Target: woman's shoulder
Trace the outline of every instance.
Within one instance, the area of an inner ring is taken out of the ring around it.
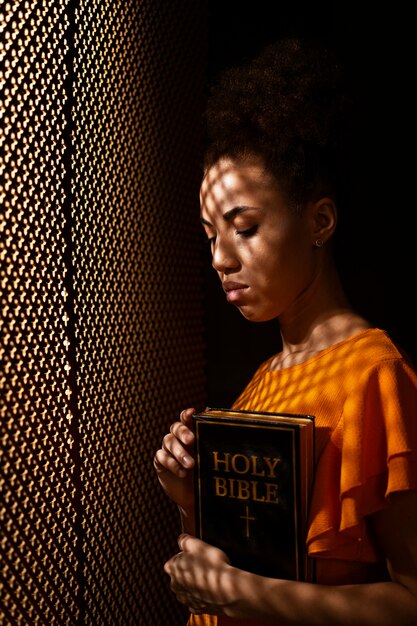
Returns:
[[[406,404],[417,401],[417,371],[411,359],[397,342],[393,340],[387,331],[377,328],[373,328],[352,337],[345,342],[344,366],[343,366],[345,385],[350,385],[351,390],[355,389],[358,394],[360,389],[366,388],[377,393],[401,396],[405,394],[408,398]]]
[[[378,362],[394,360],[403,361],[412,366],[411,360],[406,352],[389,334],[386,330],[374,327],[363,330],[340,343],[351,351],[359,354],[363,362]]]

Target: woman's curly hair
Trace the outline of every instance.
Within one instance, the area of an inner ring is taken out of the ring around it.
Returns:
[[[328,195],[338,199],[344,172],[351,107],[351,100],[343,71],[333,53],[316,41],[287,38],[268,46],[249,64],[226,70],[212,87],[206,111],[206,146],[204,166],[209,167],[222,157],[243,158],[252,155],[260,156],[267,169],[279,180],[294,207],[300,209],[307,200]]]

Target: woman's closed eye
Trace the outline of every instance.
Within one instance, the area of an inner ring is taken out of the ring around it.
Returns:
[[[246,238],[250,237],[254,235],[255,235],[258,230],[258,225],[255,225],[251,227],[246,229],[236,230],[236,234]]]
[[[258,230],[258,225],[255,225],[248,228],[243,229],[237,229],[235,230],[235,234],[240,236],[244,238],[248,238],[254,235],[255,235]],[[213,246],[216,243],[217,235],[213,235],[209,236],[207,233],[207,239],[206,237],[205,241],[209,246]]]

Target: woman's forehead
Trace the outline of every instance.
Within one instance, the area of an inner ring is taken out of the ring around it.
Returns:
[[[204,175],[203,182],[207,180],[212,183],[214,180],[231,178],[236,175],[240,175],[249,176],[257,178],[269,177],[271,176],[266,170],[260,157],[254,156],[247,156],[243,158],[234,158],[224,157],[220,159],[212,165],[207,168]]]
[[[216,204],[220,202],[232,203],[242,197],[251,197],[262,196],[266,193],[276,193],[279,191],[277,181],[263,166],[259,159],[246,159],[242,160],[222,159],[206,170],[201,186],[200,193],[201,205],[210,205],[214,202]]]

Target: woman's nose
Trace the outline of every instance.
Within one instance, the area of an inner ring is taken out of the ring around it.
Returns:
[[[221,241],[219,237],[213,242],[212,253],[212,267],[218,272],[224,272],[228,270],[235,269],[239,266],[239,262],[231,244],[225,241]]]

